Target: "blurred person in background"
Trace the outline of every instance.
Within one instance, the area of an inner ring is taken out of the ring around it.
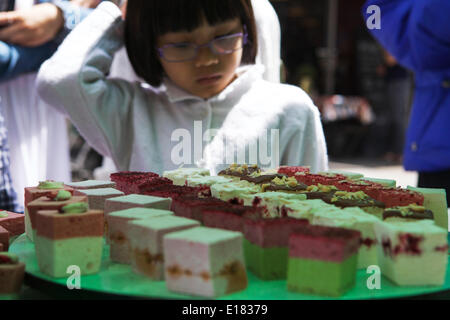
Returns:
[[[368,22],[369,17],[368,8],[375,4],[381,11],[381,28],[370,30],[372,34],[395,58],[400,64],[413,71],[415,75],[415,93],[406,140],[403,163],[406,170],[419,171],[418,187],[446,188],[447,198],[447,204],[450,205],[450,130],[449,126],[450,116],[450,29],[448,25],[448,16],[450,12],[450,1],[446,0],[368,0],[363,7],[363,14]]]
[[[54,53],[67,34],[92,10],[67,1],[50,1],[17,0],[8,2],[7,7],[12,10],[0,13],[0,95],[5,122],[8,132],[10,151],[10,164],[12,183],[18,195],[19,204],[22,204],[24,187],[37,185],[39,181],[50,179],[61,181],[70,181],[70,166],[69,147],[66,120],[64,116],[46,104],[39,98],[35,89],[36,72],[42,63]],[[16,213],[24,210],[20,205],[15,208]]]
[[[388,128],[390,138],[388,142],[388,146],[387,151],[383,158],[389,162],[396,163],[402,163],[403,156],[402,156],[405,140],[405,136],[407,128],[410,108],[413,91],[413,78],[411,72],[400,65],[395,58],[387,51],[383,49],[384,64],[379,67],[377,71],[385,80],[386,86],[386,100],[390,114],[390,124]]]

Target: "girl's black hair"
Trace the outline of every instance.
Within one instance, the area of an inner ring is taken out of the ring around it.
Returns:
[[[243,48],[242,64],[251,64],[255,62],[257,47],[257,40],[255,20],[250,0],[128,0],[125,24],[125,43],[129,58],[136,73],[152,86],[159,86],[163,79],[164,72],[159,60],[156,45],[157,37],[166,33],[184,31],[190,32],[201,25],[204,18],[211,26],[216,24],[237,18],[241,21],[242,25],[246,25],[249,43]]]

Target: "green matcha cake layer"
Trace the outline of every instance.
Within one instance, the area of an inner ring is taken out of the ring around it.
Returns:
[[[36,255],[41,272],[52,277],[58,278],[69,277],[67,270],[69,266],[78,266],[81,271],[81,276],[97,273],[100,270],[103,246],[103,237],[81,237],[59,240],[53,240],[45,237],[35,236]]]
[[[289,258],[287,272],[287,285],[289,291],[296,291],[315,295],[336,296],[340,296],[350,289],[355,285],[356,275],[357,253],[340,263],[326,261],[312,260],[314,259]]]
[[[174,228],[186,226],[197,226],[199,225],[198,221],[182,217],[167,215],[169,216],[162,216],[156,217],[152,219],[135,220],[128,223],[130,225],[150,228],[155,231],[160,230],[164,230],[170,228]]]
[[[153,202],[157,202],[161,200],[165,200],[163,198],[146,195],[132,194],[128,195],[127,195],[114,198],[108,200],[115,202],[129,202],[129,203],[145,205]]]
[[[173,215],[173,211],[166,210],[147,208],[137,207],[135,208],[131,208],[123,210],[115,211],[108,214],[109,217],[117,217],[122,218],[137,219],[150,218],[168,215]]]
[[[247,268],[258,277],[264,280],[269,280],[286,279],[287,270],[288,254],[289,251],[287,247],[282,247],[262,248],[253,244],[244,238],[243,243],[244,255]]]
[[[81,189],[76,191],[79,193],[89,196],[105,196],[114,195],[120,196],[124,194],[124,193],[116,189],[112,188],[100,188],[96,189]]]
[[[196,227],[190,229],[176,232],[166,235],[165,238],[170,239],[177,239],[190,241],[202,243],[207,244],[212,244],[231,239],[235,238],[242,237],[242,233],[238,232],[230,231],[219,229],[203,227]]]

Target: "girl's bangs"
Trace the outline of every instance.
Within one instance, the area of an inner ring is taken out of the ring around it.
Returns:
[[[243,8],[242,1],[230,0],[169,0],[159,1],[151,0],[148,2],[153,3],[151,12],[153,23],[152,27],[156,35],[162,35],[166,33],[173,32],[185,31],[189,32],[202,25],[205,18],[208,24],[213,25],[237,18],[243,18],[248,8]]]

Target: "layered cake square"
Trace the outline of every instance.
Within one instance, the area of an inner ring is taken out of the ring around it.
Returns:
[[[112,173],[110,176],[110,180],[116,183],[116,189],[120,190],[126,194],[132,194],[136,192],[137,186],[151,179],[159,176],[158,174],[151,172],[124,171],[122,172]]]
[[[116,184],[116,183],[111,181],[95,180],[84,180],[86,181],[75,182],[71,182],[65,183],[65,185],[74,189],[80,190],[89,189],[111,188],[115,188]]]
[[[375,231],[377,240],[380,244],[379,249],[379,264],[382,274],[397,285],[404,286],[424,286],[429,285],[440,286],[444,284],[447,266],[448,256],[448,248],[447,237],[448,231],[435,225],[433,221],[429,220],[405,221],[401,219],[394,219],[386,222],[378,222],[375,226]]]
[[[159,281],[164,280],[164,258],[163,237],[169,233],[200,226],[200,222],[190,219],[166,215],[162,217],[158,217],[151,219],[135,220],[128,222],[128,229],[127,234],[130,241],[130,249],[131,263],[133,271],[139,274],[145,275],[153,280]]]
[[[47,195],[48,194],[56,192],[63,189],[73,194],[74,190],[73,188],[65,186],[63,182],[59,182],[49,180],[40,182],[38,186],[34,187],[26,187],[24,191],[25,223],[25,230],[26,234],[31,241],[33,241],[33,234],[31,224],[31,222],[28,211],[28,203],[36,199]]]
[[[167,234],[163,240],[164,245],[165,275],[167,288],[171,291],[186,294],[207,297],[218,297],[246,289],[248,283],[242,247],[242,233],[203,227],[198,227]]]
[[[232,179],[223,177],[224,176],[191,176],[186,178],[186,185],[192,187],[198,187],[202,186],[205,187],[210,187],[214,184],[219,183],[228,183],[232,181]]]
[[[165,185],[160,185],[158,186],[154,186],[141,191],[141,195],[142,194],[158,197],[170,198],[174,199],[181,196],[186,196],[209,197],[211,196],[210,188],[207,186],[191,187],[187,186]]]
[[[420,206],[415,204],[411,204],[407,206],[393,207],[385,209],[383,213],[383,220],[395,218],[399,218],[405,221],[414,221],[418,220],[427,219],[434,220],[434,216],[432,211],[427,209],[423,206]]]
[[[9,231],[11,237],[19,236],[25,232],[25,215],[6,211],[0,211],[0,226],[4,228]]]
[[[75,190],[74,195],[81,196],[86,196],[88,200],[89,208],[97,210],[105,210],[105,204],[106,200],[112,198],[117,197],[124,196],[123,192],[113,188],[101,188],[99,189],[83,189]]]
[[[239,196],[243,194],[252,194],[257,193],[261,191],[261,187],[252,183],[242,180],[244,181],[239,181],[227,183],[215,184],[211,186],[211,193],[212,197],[235,204],[243,204],[239,202]]]
[[[343,228],[355,230],[359,231],[361,234],[361,244],[358,253],[357,269],[364,269],[372,265],[377,265],[378,261],[377,257],[378,251],[377,247],[378,245],[375,234],[375,224],[380,220],[372,215],[367,213],[359,208],[355,207],[351,207],[335,211],[317,211],[311,222],[313,225],[317,225]]]
[[[434,220],[437,225],[443,228],[448,229],[448,211],[446,197],[446,193],[445,189],[431,188],[417,188],[408,186],[408,190],[414,191],[420,193],[424,197],[423,206],[427,209],[432,211],[434,216]]]
[[[285,279],[287,272],[288,250],[288,241],[290,233],[294,231],[297,227],[308,224],[308,221],[303,219],[283,218],[276,218],[272,219],[245,219],[244,224],[244,249],[245,259],[248,269],[259,278],[266,280],[272,280]]]
[[[25,272],[25,264],[19,261],[19,258],[15,254],[3,252],[0,252],[0,295],[8,295],[15,294],[19,293],[23,283]]]
[[[299,182],[293,177],[281,176],[283,177],[277,177],[267,182],[269,183],[264,183],[261,188],[261,192],[265,192],[272,191],[279,192],[298,193],[307,190],[307,185],[303,184],[304,183]]]
[[[218,199],[214,198],[201,198],[189,196],[182,196],[172,200],[171,210],[178,216],[184,217],[196,220],[202,223],[203,221],[203,210],[214,207],[222,206],[227,203]]]
[[[264,193],[248,194],[243,194],[238,198],[239,200],[238,202],[243,205],[256,207],[261,209],[264,218],[276,218],[282,216],[282,212],[281,207],[285,204],[287,200],[306,200],[306,195],[300,194],[280,192],[262,192]]]
[[[172,184],[182,186],[186,185],[186,180],[188,177],[195,176],[210,176],[210,171],[209,169],[201,168],[179,168],[179,169],[168,171],[164,171],[163,173],[163,177],[170,179],[174,183]]]
[[[150,208],[164,210],[170,210],[171,202],[171,198],[164,198],[151,196],[147,195],[131,194],[129,195],[121,196],[107,199],[105,203],[105,216],[107,216],[110,212],[123,210],[137,207]]]
[[[147,219],[169,215],[173,215],[173,212],[167,210],[163,210],[147,208],[132,208],[113,212],[110,212],[106,218],[108,226],[108,237],[110,245],[110,255],[111,261],[126,264],[131,264],[130,255],[129,240],[127,230],[127,223],[134,220]]]
[[[385,204],[386,208],[398,206],[406,206],[410,204],[414,204],[423,205],[424,203],[424,197],[421,193],[410,190],[399,188],[382,188],[377,190],[376,194],[372,196],[377,200],[382,202]]]
[[[241,177],[249,176],[256,173],[257,174],[261,173],[261,169],[256,165],[238,164],[234,163],[224,170],[220,171],[217,175],[222,176],[229,178],[230,178],[235,181],[239,181]]]
[[[375,216],[381,220],[386,205],[382,202],[374,199],[370,197],[362,191],[354,192],[338,191],[333,194],[323,199],[326,202],[340,208],[358,207],[366,212]]]
[[[71,203],[86,202],[86,205],[88,200],[86,196],[73,196],[69,194],[64,194],[64,196],[60,197],[47,196],[41,197],[30,202],[27,206],[31,224],[31,232],[33,239],[36,232],[36,224],[35,220],[38,211],[43,210],[59,210],[63,207]],[[57,193],[61,194],[61,190]]]
[[[244,232],[244,219],[249,218],[257,218],[262,217],[262,210],[259,208],[248,206],[225,204],[227,205],[218,206],[210,208],[203,210],[203,225],[207,227],[214,228],[218,228],[227,230],[240,232]]]
[[[132,185],[134,186],[129,189],[129,191],[133,191],[128,194],[145,194],[147,191],[156,189],[163,186],[173,186],[173,182],[169,179],[161,177],[153,177],[148,179],[144,182],[139,184]]]
[[[102,257],[104,220],[102,210],[88,210],[87,203],[81,202],[79,203],[72,203],[63,207],[59,210],[42,210],[37,212],[35,220],[36,224],[36,233],[35,242],[36,254],[39,267],[42,273],[55,278],[67,277],[67,267],[74,265],[79,267],[81,271],[81,275],[87,275],[97,273],[100,269]]]
[[[288,291],[293,291],[316,295],[335,296],[340,296],[355,286],[356,278],[357,256],[360,240],[360,232],[348,229],[322,226],[305,225],[298,228],[289,238],[289,256],[287,282]]]

